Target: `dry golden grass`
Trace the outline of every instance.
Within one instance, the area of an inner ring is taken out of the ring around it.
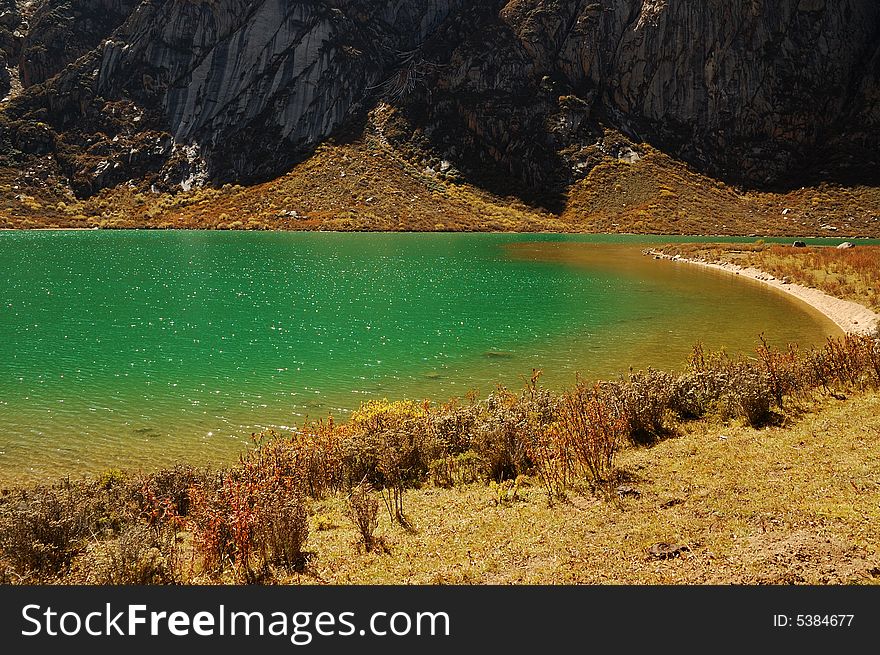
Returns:
[[[873,187],[844,187],[828,184],[781,193],[744,191],[695,172],[683,164],[642,143],[644,156],[634,164],[609,158],[593,169],[588,176],[570,189],[568,203],[561,218],[579,232],[728,235],[799,236],[820,235],[874,236],[880,234],[880,189]]]
[[[745,191],[700,174],[646,144],[640,144],[641,159],[631,163],[595,152],[598,163],[584,179],[570,187],[565,208],[557,215],[513,197],[502,197],[418,165],[416,153],[403,152],[384,139],[382,125],[387,116],[376,110],[362,135],[350,140],[326,143],[290,172],[264,184],[197,189],[172,195],[139,190],[124,184],[86,200],[78,200],[61,185],[51,182],[24,184],[15,170],[0,170],[0,228],[69,227],[327,230],[480,231],[554,231],[559,232],[810,236],[815,235],[880,236],[880,188],[826,184],[779,193]],[[615,142],[621,138],[610,131],[607,138]]]
[[[880,534],[873,528],[880,517],[880,351],[874,338],[851,336],[803,356],[759,347],[755,362],[695,349],[689,372],[677,378],[657,372],[631,375],[628,382],[580,385],[560,398],[537,387],[537,375],[519,395],[500,389],[484,401],[443,404],[372,401],[353,414],[349,423],[310,422],[294,435],[263,435],[237,465],[216,472],[181,466],[145,475],[109,471],[96,480],[64,481],[61,486],[5,490],[0,496],[0,583],[135,583],[556,583],[796,583],[832,584],[880,582]],[[614,450],[597,469],[574,442],[598,431],[613,431]],[[355,526],[349,494],[358,485],[371,509],[361,526]],[[551,439],[550,459],[530,464],[527,455],[541,430]],[[547,466],[555,456],[568,473],[555,490],[547,486]],[[655,419],[629,405],[648,405],[663,394]],[[459,474],[438,475],[449,468],[435,464],[454,460]],[[748,403],[764,408],[759,416],[746,410]],[[654,439],[641,438],[652,420]],[[749,380],[764,401],[754,399]],[[473,471],[464,476],[466,455]]]
[[[83,201],[48,190],[30,191],[23,195],[0,177],[0,227],[57,227],[254,229],[369,231],[566,231],[566,227],[556,216],[528,206],[514,198],[500,198],[470,185],[446,181],[439,176],[418,169],[373,138],[348,143],[328,143],[320,146],[308,160],[274,181],[246,187],[228,185],[220,189],[203,188],[175,195],[140,192],[123,185]],[[5,171],[7,182],[12,178],[12,172]]]
[[[814,246],[803,248],[756,243],[752,244],[678,244],[664,247],[663,251],[668,254],[717,262],[730,262],[755,268],[770,274],[779,279],[788,278],[795,283],[821,290],[833,296],[860,303],[876,311],[880,310],[880,246],[862,245],[848,249]]]
[[[820,248],[796,249],[776,246],[764,249],[755,253],[749,253],[745,260],[748,264],[781,278],[786,276],[795,282],[820,289],[832,295],[864,304],[875,310],[880,310],[880,246],[860,246],[852,249]]]
[[[356,531],[347,518],[344,499],[334,496],[316,505],[324,530],[314,522],[309,547],[317,553],[308,572],[291,580],[303,583],[535,583],[627,583],[638,584],[725,583],[875,583],[880,581],[880,536],[874,528],[880,518],[880,395],[871,393],[845,401],[826,401],[791,425],[757,430],[737,425],[708,422],[691,423],[684,434],[648,449],[627,449],[617,462],[630,479],[612,502],[570,492],[569,501],[548,507],[546,495],[539,485],[521,487],[516,501],[496,504],[493,489],[479,484],[452,489],[426,488],[410,493],[408,504],[413,529],[403,529],[381,516],[377,535],[383,537],[388,552],[358,553]]]

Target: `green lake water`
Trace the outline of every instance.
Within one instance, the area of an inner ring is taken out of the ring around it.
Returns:
[[[818,344],[838,329],[813,309],[778,292],[738,277],[641,256],[644,243],[672,241],[668,238],[479,234],[375,234],[106,231],[15,232],[0,232],[0,483],[97,472],[112,467],[151,469],[177,461],[203,463],[233,460],[252,432],[289,426],[329,414],[343,419],[349,411],[370,398],[449,399],[475,389],[487,394],[498,382],[516,388],[538,367],[547,386],[559,389],[573,382],[577,372],[588,378],[613,377],[630,367],[681,367],[696,340],[732,351],[752,351],[762,331],[774,343]]]

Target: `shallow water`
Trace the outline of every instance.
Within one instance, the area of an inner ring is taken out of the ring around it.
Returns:
[[[544,370],[543,382],[556,389],[572,383],[577,372],[589,378],[614,376],[630,367],[680,367],[697,340],[733,351],[752,351],[762,331],[774,343],[818,344],[838,329],[818,312],[776,291],[734,276],[642,257],[643,238],[484,234],[378,234],[85,231],[81,232],[0,232],[0,482],[46,479],[116,467],[152,468],[180,460],[202,463],[233,459],[251,433],[272,427],[283,428],[330,413],[339,418],[369,398],[450,398],[475,388],[485,394],[497,383],[518,387],[536,368]]]

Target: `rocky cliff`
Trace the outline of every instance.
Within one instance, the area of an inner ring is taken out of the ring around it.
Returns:
[[[7,102],[0,116],[0,152],[7,164],[30,170],[33,176],[61,174],[81,196],[125,181],[174,189],[209,182],[248,182],[269,178],[290,168],[332,135],[359,129],[368,110],[383,102],[393,118],[382,126],[382,138],[423,161],[489,187],[552,197],[588,173],[599,157],[639,158],[638,142],[648,142],[712,175],[756,186],[795,181],[805,170],[830,175],[843,170],[875,175],[880,134],[880,4],[873,0],[522,0],[470,2],[463,0],[263,0],[259,2],[159,0],[46,0],[40,4],[0,2],[0,52],[26,89]],[[609,141],[604,130],[610,127],[629,138]],[[3,32],[19,30],[18,41]]]

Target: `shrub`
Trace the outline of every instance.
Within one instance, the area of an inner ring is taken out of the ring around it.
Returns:
[[[371,552],[376,544],[374,532],[378,526],[378,513],[379,503],[369,482],[364,481],[353,488],[348,498],[349,514],[358,531],[362,544],[367,552]]]
[[[346,443],[345,466],[350,487],[366,478],[380,488],[386,485],[386,477],[405,486],[419,482],[426,476],[430,462],[438,457],[444,451],[431,429],[427,403],[419,404],[409,401],[390,402],[386,401],[370,401],[353,413],[348,428],[350,436]]]
[[[229,494],[225,480],[221,479],[218,485],[201,485],[192,491],[192,506],[189,522],[193,532],[193,543],[195,551],[201,556],[201,565],[204,572],[210,575],[220,575],[227,567],[234,566],[237,554],[232,527],[233,519],[230,515],[228,503],[225,497]]]
[[[617,396],[606,392],[599,387],[590,387],[579,380],[577,386],[563,396],[559,412],[559,429],[570,451],[585,472],[594,482],[601,483],[609,480],[613,469],[614,458],[623,440],[627,436],[629,426],[625,409]]]
[[[772,348],[768,345],[763,335],[760,336],[761,343],[756,352],[773,401],[778,409],[784,410],[784,398],[799,396],[807,385],[796,346],[790,346],[786,353]]]
[[[864,335],[847,334],[843,338],[837,339],[828,338],[824,348],[824,360],[827,367],[827,374],[834,380],[845,387],[856,388],[877,387],[880,383],[880,342],[870,336]]]
[[[380,492],[392,521],[396,520],[402,524],[407,523],[404,513],[404,493],[409,483],[416,479],[416,473],[419,462],[416,453],[415,440],[414,435],[401,429],[384,432],[378,444],[377,461],[376,468],[381,477],[382,485]]]
[[[348,435],[344,426],[337,425],[331,417],[326,421],[320,421],[307,424],[284,444],[286,458],[298,461],[298,470],[305,492],[313,498],[322,498],[328,494],[340,491],[348,486],[348,478],[345,466],[346,442]]]
[[[690,359],[690,371],[677,379],[672,385],[670,404],[676,413],[685,418],[696,418],[703,415],[711,408],[717,407],[724,418],[744,418],[751,426],[758,427],[767,423],[772,417],[771,407],[774,397],[774,389],[771,385],[768,374],[754,363],[741,358],[733,359],[722,351],[705,353],[701,344],[697,344]],[[767,357],[776,357],[771,352]],[[785,381],[780,376],[780,385]]]
[[[256,521],[253,534],[261,566],[266,573],[269,565],[279,566],[288,571],[302,571],[305,567],[307,556],[305,549],[309,534],[308,514],[304,494],[293,480],[281,478],[274,478],[261,485],[256,496]]]
[[[728,367],[728,382],[724,397],[726,404],[726,416],[731,418],[735,417],[744,418],[752,427],[760,427],[769,422],[772,417],[771,406],[773,399],[773,392],[766,376],[757,368],[746,363],[740,361],[731,363]]]
[[[558,400],[547,391],[536,386],[540,373],[536,371],[530,383],[519,396],[503,388],[499,388],[482,403],[473,441],[473,451],[483,460],[486,475],[493,480],[500,481],[531,473],[533,465],[529,455],[532,442],[546,427],[554,422],[558,408]]]
[[[645,444],[650,443],[667,434],[666,415],[670,405],[674,378],[669,374],[650,369],[646,372],[631,373],[628,379],[609,388],[610,391],[617,394],[626,413],[630,438],[636,443]]]
[[[442,448],[431,428],[428,403],[420,404],[409,401],[390,403],[386,401],[371,401],[352,414],[351,420],[348,426],[351,436],[346,442],[345,468],[350,482],[366,480],[372,483],[380,492],[388,510],[391,520],[406,523],[403,504],[405,489],[420,483],[428,473],[430,463],[442,453]]]
[[[723,372],[726,364],[726,357],[723,352],[706,354],[701,343],[696,343],[688,362],[688,371],[672,381],[669,400],[670,409],[681,419],[695,419],[703,417],[714,407],[723,394],[726,387],[726,377]]]
[[[176,576],[173,570],[173,558],[167,557],[160,546],[155,540],[154,532],[150,527],[142,524],[135,524],[123,531],[116,540],[105,542],[97,542],[76,559],[72,567],[71,580],[78,584],[127,585],[168,584],[176,581]]]
[[[670,410],[681,419],[688,420],[701,418],[709,412],[719,398],[719,381],[716,375],[710,371],[690,371],[676,377],[671,384],[669,400]]]
[[[274,435],[262,435],[240,462],[214,483],[204,484],[192,490],[192,522],[196,549],[201,554],[204,570],[215,576],[230,568],[235,578],[247,582],[255,582],[269,575],[271,566],[280,566],[288,570],[302,570],[306,558],[304,548],[308,538],[308,517],[302,483],[302,460],[290,454],[290,441]]]
[[[497,481],[514,478],[518,475],[526,472],[530,467],[527,449],[526,418],[517,403],[517,397],[502,388],[489,396],[485,404],[485,413],[477,424],[472,447],[485,464],[485,474],[491,479]]]
[[[434,485],[443,488],[452,488],[455,484],[455,480],[453,476],[454,464],[455,459],[450,455],[445,457],[431,461],[429,465],[429,476]]]
[[[481,472],[484,468],[484,464],[478,454],[472,451],[457,454],[454,459],[453,478],[459,484],[471,484],[477,482],[480,478]]]
[[[190,494],[191,489],[203,480],[209,474],[207,470],[200,470],[188,465],[179,465],[169,469],[165,469],[146,475],[140,480],[140,484],[135,493],[135,497],[142,512],[147,518],[148,522],[152,523],[166,516],[179,516],[184,517],[188,515],[191,503]]]
[[[452,455],[468,451],[472,446],[473,435],[475,430],[479,412],[479,407],[474,404],[461,406],[455,401],[451,401],[430,414],[428,418],[431,431],[438,446],[443,452]]]
[[[0,510],[0,554],[19,575],[36,581],[45,581],[65,572],[75,557],[84,550],[93,539],[105,532],[103,498],[97,486],[68,482],[57,487],[41,487],[7,496]]]
[[[572,466],[571,456],[569,452],[567,441],[562,438],[558,424],[552,424],[537,434],[535,439],[531,442],[530,456],[539,478],[544,486],[548,496],[548,503],[552,506],[554,500],[563,498],[570,481]]]

